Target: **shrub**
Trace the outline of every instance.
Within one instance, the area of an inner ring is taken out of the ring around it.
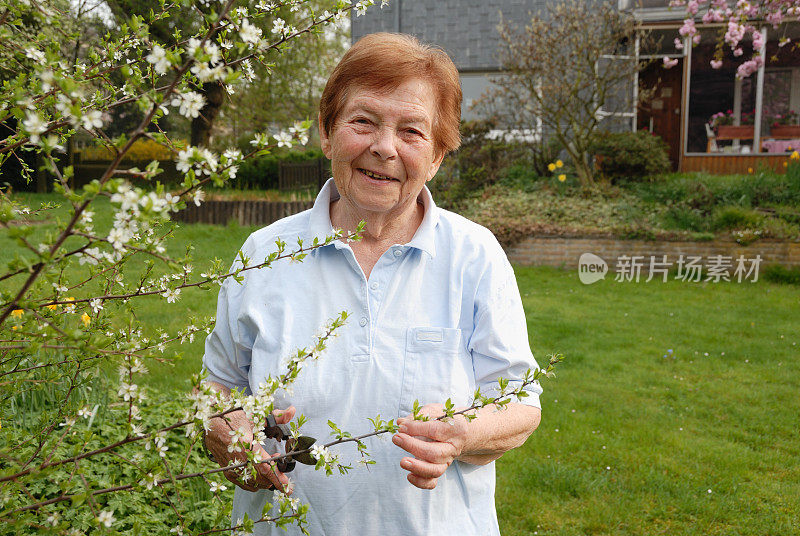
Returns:
[[[715,230],[723,230],[753,228],[758,228],[763,222],[763,216],[752,210],[736,206],[727,206],[716,210],[713,217],[712,225]]]
[[[177,154],[163,145],[151,139],[141,138],[134,142],[130,149],[124,156],[123,161],[131,161],[174,160]],[[104,146],[91,146],[80,150],[81,159],[85,161],[111,161],[115,156],[114,152]],[[186,140],[172,140],[177,144],[186,144]]]
[[[602,133],[596,137],[590,148],[591,152],[597,156],[596,165],[601,174],[613,182],[628,180],[637,180],[668,172],[671,166],[668,156],[668,148],[661,138],[656,135],[643,131],[613,133],[609,132]]]
[[[670,206],[663,217],[663,223],[665,228],[670,229],[678,229],[696,232],[704,232],[708,231],[708,225],[701,211],[697,209],[683,204]]]
[[[781,265],[766,265],[762,271],[762,276],[765,280],[777,283],[790,284],[800,286],[800,268],[796,267],[788,268]]]
[[[429,185],[438,204],[446,208],[456,208],[466,199],[484,188],[497,182],[510,165],[525,158],[526,150],[520,143],[507,140],[502,136],[493,135],[497,129],[493,121],[486,120],[461,122],[462,143],[457,152],[447,156],[435,178]]]

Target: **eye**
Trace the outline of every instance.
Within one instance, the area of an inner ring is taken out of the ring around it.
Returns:
[[[407,129],[406,132],[412,135],[417,136],[422,136],[422,133],[416,129],[410,128],[411,129]]]
[[[354,121],[354,123],[361,124],[369,124],[370,122],[368,119],[364,118],[356,118]]]

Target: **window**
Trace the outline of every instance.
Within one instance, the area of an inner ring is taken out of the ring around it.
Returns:
[[[783,153],[800,147],[800,126],[797,113],[800,109],[800,51],[793,46],[779,47],[778,42],[781,36],[791,37],[793,42],[800,34],[800,25],[783,25],[774,31],[770,26],[767,32],[766,62],[763,74],[763,95],[759,102],[757,90],[760,72],[743,79],[736,78],[736,67],[752,52],[752,37],[742,43],[743,56],[735,58],[727,45],[723,47],[724,55],[722,69],[713,69],[710,64],[717,44],[718,28],[701,30],[701,42],[692,49],[685,148],[688,153],[737,154],[762,153]]]

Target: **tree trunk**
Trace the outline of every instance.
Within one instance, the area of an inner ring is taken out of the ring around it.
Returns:
[[[565,147],[572,160],[578,178],[583,188],[590,188],[594,183],[594,175],[590,155],[583,149],[576,147],[575,142],[568,142]]]
[[[191,125],[191,137],[190,144],[193,146],[208,146],[214,121],[218,115],[224,100],[225,92],[222,84],[215,82],[203,83],[202,92],[206,100],[206,104],[201,110],[199,116],[193,119]]]

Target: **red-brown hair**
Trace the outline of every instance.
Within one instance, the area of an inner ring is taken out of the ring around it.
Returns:
[[[408,79],[416,78],[429,82],[436,92],[437,102],[436,116],[433,125],[433,136],[437,151],[448,152],[457,149],[460,144],[460,124],[462,93],[457,69],[447,54],[441,49],[422,44],[414,37],[406,34],[374,33],[363,37],[350,48],[336,67],[328,80],[320,101],[320,128],[330,135],[336,120],[347,102],[351,90],[356,87],[374,90],[392,90]]]

